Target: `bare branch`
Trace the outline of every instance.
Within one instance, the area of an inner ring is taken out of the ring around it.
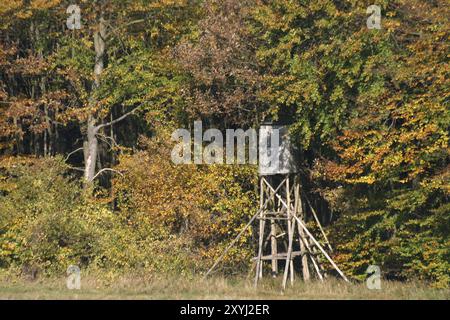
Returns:
[[[133,114],[145,104],[145,103],[146,102],[142,103],[138,106],[129,112],[114,120],[103,124],[98,125],[95,129],[97,131],[102,128],[109,126],[111,126],[125,119],[129,116]]]
[[[114,138],[110,137],[107,136],[101,133],[97,133],[97,136],[108,145],[111,149],[116,145],[118,145]],[[111,142],[111,143],[108,141],[109,139]]]
[[[105,168],[101,170],[92,178],[92,181],[96,179],[98,176],[107,171],[109,171],[117,173],[123,177],[123,174],[120,172],[116,170],[109,168]]]
[[[71,155],[75,154],[75,153],[83,150],[82,146],[81,148],[79,148],[69,153],[67,157],[65,158],[64,162],[65,162],[69,159]]]
[[[74,167],[68,166],[68,169],[77,171],[84,172],[85,170],[84,168]]]

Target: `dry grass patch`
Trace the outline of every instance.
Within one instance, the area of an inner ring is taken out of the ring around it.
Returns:
[[[132,276],[111,277],[108,279],[85,275],[82,279],[82,290],[70,290],[66,288],[65,278],[57,279],[42,279],[32,282],[21,279],[4,278],[0,282],[0,299],[226,299],[358,299],[450,299],[450,290],[438,290],[421,283],[405,283],[382,281],[382,290],[370,290],[362,283],[353,283],[349,284],[339,280],[331,279],[324,282],[313,281],[309,283],[297,281],[283,293],[280,284],[280,279],[264,279],[256,290],[253,286],[253,280],[235,277],[231,278],[216,277],[205,280],[199,277],[166,277],[156,276],[152,277]]]

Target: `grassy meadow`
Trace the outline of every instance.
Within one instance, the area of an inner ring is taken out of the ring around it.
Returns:
[[[121,277],[114,279],[102,280],[92,277],[83,277],[80,290],[68,290],[64,278],[42,279],[34,281],[19,279],[1,279],[0,284],[0,299],[62,299],[66,300],[115,299],[121,300],[134,299],[201,299],[223,299],[227,300],[262,299],[268,300],[283,299],[306,300],[329,299],[357,300],[386,299],[412,299],[416,300],[431,299],[450,300],[450,290],[435,289],[421,283],[416,282],[404,283],[383,281],[381,290],[368,290],[364,283],[346,283],[342,281],[331,279],[322,283],[315,281],[308,283],[297,281],[283,293],[281,289],[281,279],[263,279],[258,288],[254,289],[252,279],[238,278],[227,278],[217,277],[205,280],[198,278]]]

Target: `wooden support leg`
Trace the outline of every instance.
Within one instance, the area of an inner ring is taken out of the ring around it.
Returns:
[[[305,247],[309,254],[308,255],[320,280],[323,281],[323,278],[321,270],[319,265],[316,261],[314,254],[313,255],[314,252],[308,242],[308,239],[305,237],[300,237],[301,242],[302,242],[304,247]],[[309,268],[308,270],[308,274],[310,277]],[[301,228],[299,224],[298,225],[299,229]]]
[[[305,245],[304,241],[299,240],[301,255],[302,273],[304,281],[310,281],[310,274],[308,262],[308,251]],[[295,189],[295,214],[303,219],[305,215],[303,208],[303,205],[300,192],[300,184],[297,177]],[[299,239],[305,239],[305,235],[300,225],[298,225]]]
[[[310,273],[308,263],[308,257],[309,253],[306,246],[304,242],[306,239],[305,240],[305,235],[303,231],[300,226],[299,224],[298,226],[298,231],[299,233],[301,257],[302,271],[304,281],[309,281],[310,279]]]
[[[284,289],[285,291],[287,282],[289,270],[291,270],[291,272],[293,272],[293,268],[291,269],[292,254],[293,240],[293,228],[294,224],[293,220],[292,222],[288,220],[288,247],[284,273],[283,280],[283,291]],[[293,278],[293,275],[290,276]]]
[[[255,286],[256,287],[260,278],[262,278],[262,258],[261,260],[263,247],[264,234],[265,224],[265,220],[260,220],[259,237],[259,241],[258,254],[257,258],[256,265]]]
[[[277,255],[278,251],[277,245],[276,230],[276,225],[275,220],[271,220],[271,253],[274,258]],[[277,276],[278,272],[278,260],[276,259],[272,259],[272,276],[275,278]]]
[[[285,265],[285,267],[283,279],[283,290],[287,289],[286,288],[289,270],[291,269],[291,273],[294,270],[290,268],[291,264],[292,257],[292,253],[293,239],[295,222],[292,219],[290,206],[287,206],[287,213],[288,221],[287,219],[288,235],[288,247]],[[289,177],[286,181],[287,202],[290,203],[290,192]],[[293,278],[293,275],[290,277]]]
[[[294,277],[295,277],[294,273],[295,269],[294,271],[294,265],[292,255],[291,253],[290,266],[290,281],[292,286],[294,282]],[[294,231],[294,228],[293,229]]]
[[[264,233],[265,225],[264,214],[264,210],[261,210],[260,215],[259,235],[258,250],[258,254],[256,264],[256,268],[254,284],[256,288],[259,278],[262,278],[262,260],[261,260],[264,242]],[[261,205],[262,207],[263,202],[264,188],[264,178],[261,178],[260,184],[261,200],[260,198]]]

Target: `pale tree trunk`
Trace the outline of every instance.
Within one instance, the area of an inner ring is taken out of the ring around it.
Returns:
[[[87,120],[85,138],[83,145],[84,159],[84,181],[86,189],[90,189],[95,178],[104,172],[109,171],[120,173],[110,168],[104,168],[97,172],[97,159],[99,152],[99,145],[97,135],[101,129],[118,123],[134,113],[145,104],[144,102],[137,106],[132,110],[115,119],[103,124],[95,109],[97,102],[94,96],[96,88],[99,88],[101,80],[101,76],[104,70],[104,64],[106,52],[106,22],[104,18],[101,12],[97,29],[94,35],[94,43],[96,56],[94,70],[94,82],[89,103],[92,110]]]
[[[83,144],[85,165],[84,174],[85,184],[91,184],[95,176],[96,172],[96,161],[98,153],[98,140],[96,136],[97,132],[95,121],[94,117],[89,117],[87,128],[86,140]]]
[[[97,135],[99,128],[98,124],[99,120],[95,115],[94,111],[89,117],[87,123],[86,139],[83,146],[85,164],[84,173],[85,185],[91,185],[94,179],[96,172],[96,164],[98,152],[98,140]],[[100,78],[104,68],[104,61],[106,50],[105,38],[106,36],[106,25],[103,16],[101,16],[99,22],[98,28],[94,34],[94,43],[96,55],[94,70],[94,75],[95,77],[91,95],[90,103],[92,108],[95,108],[95,104],[97,103],[93,97],[94,92],[100,85]]]

